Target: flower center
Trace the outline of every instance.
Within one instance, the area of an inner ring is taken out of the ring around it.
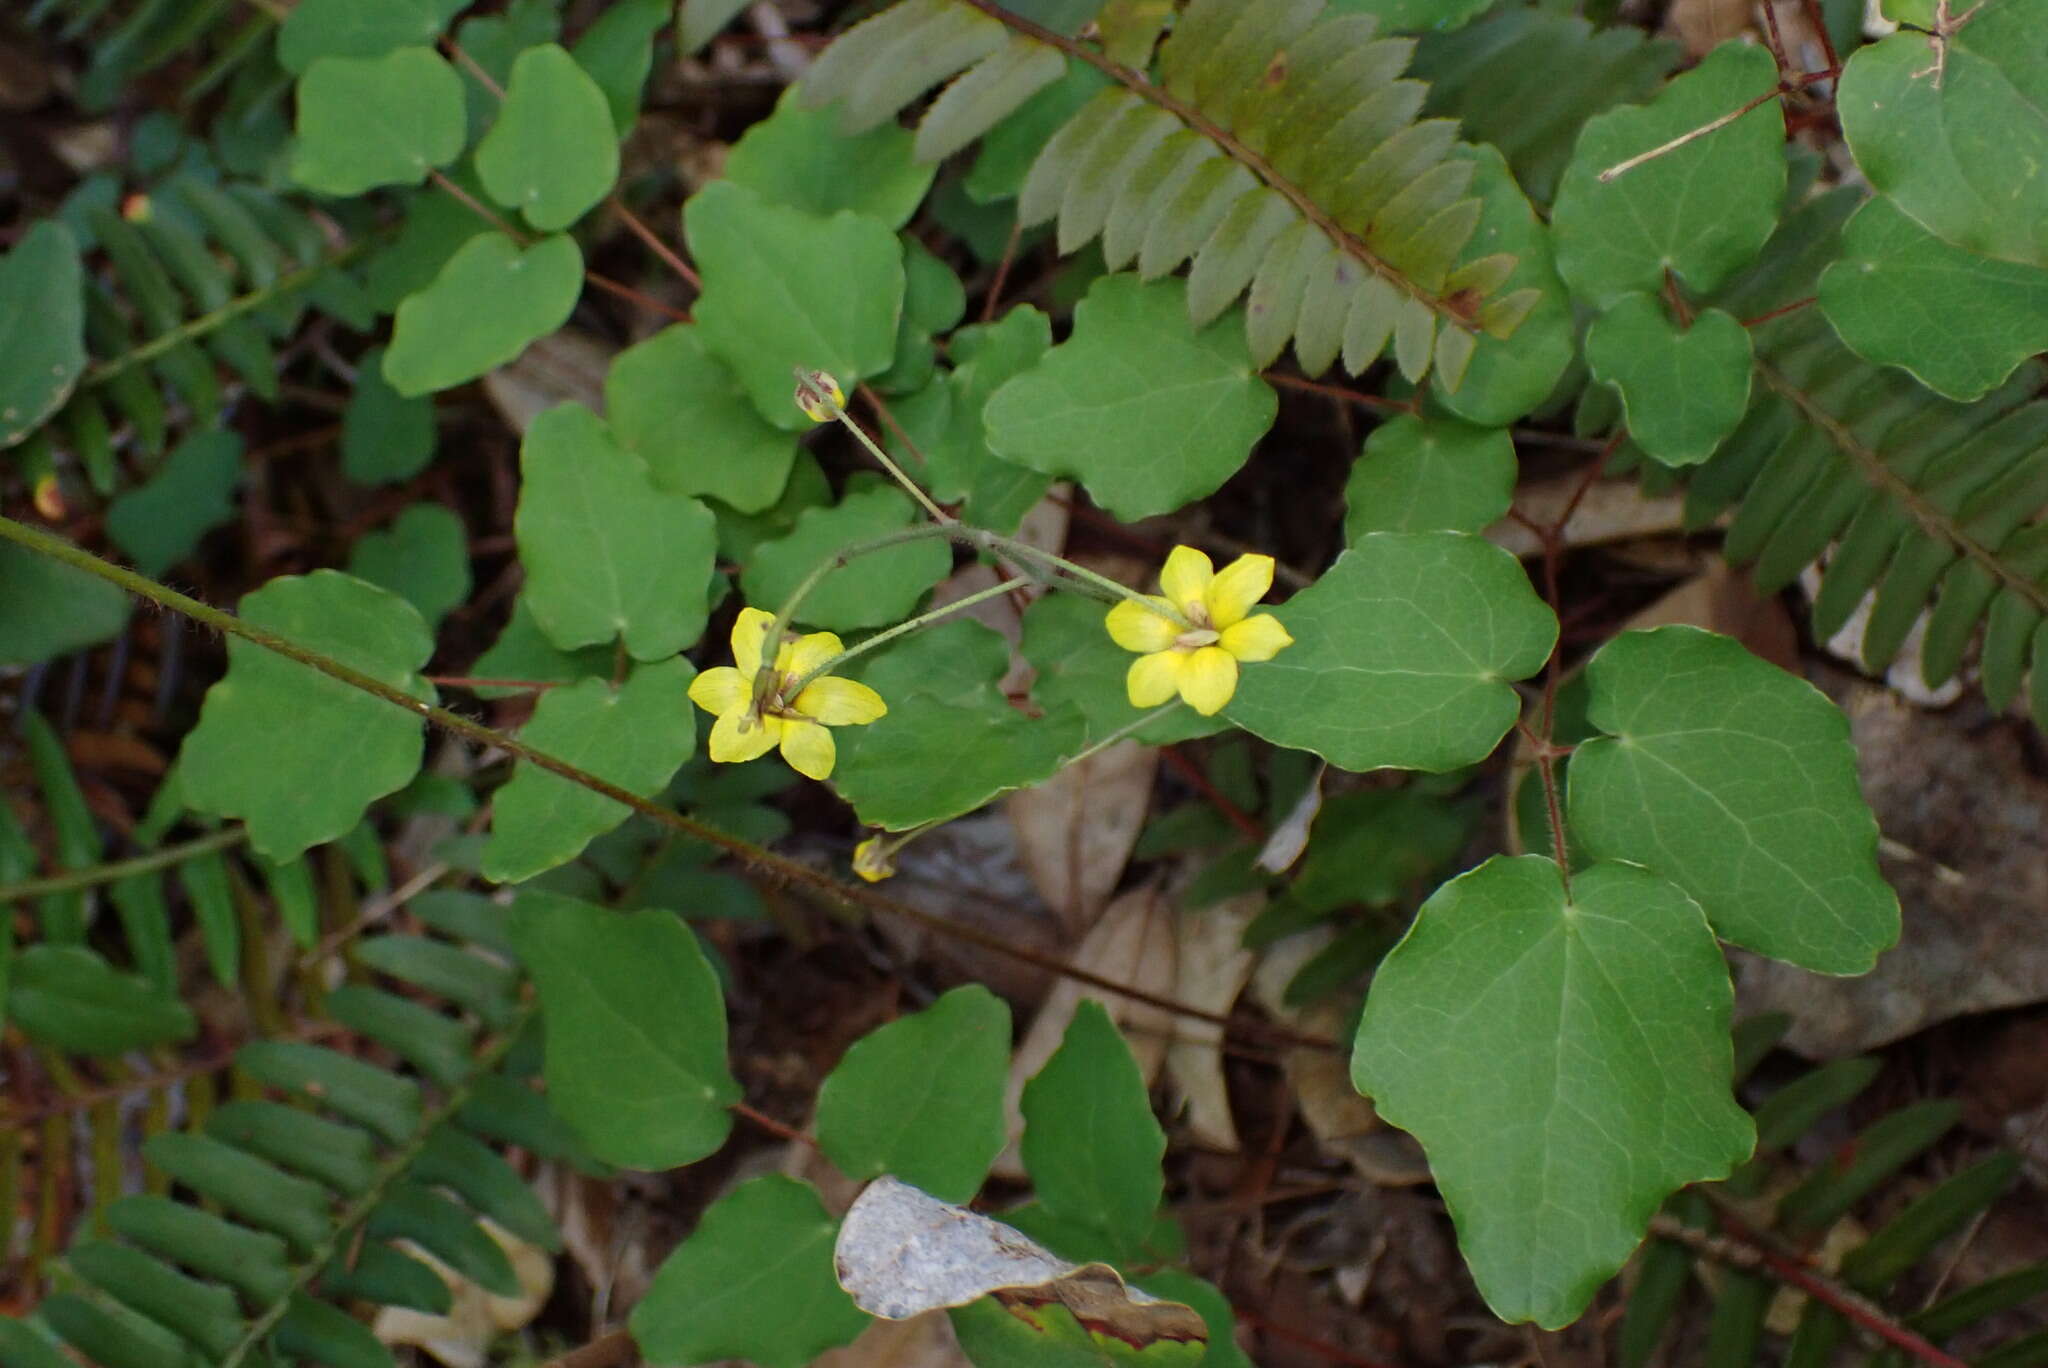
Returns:
[[[1199,625],[1193,629],[1182,633],[1173,642],[1173,649],[1182,652],[1189,652],[1218,643],[1221,634],[1214,629]]]

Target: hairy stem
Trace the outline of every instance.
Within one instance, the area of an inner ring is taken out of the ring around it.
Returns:
[[[664,829],[695,838],[729,854],[747,868],[785,888],[807,892],[826,904],[852,914],[898,916],[945,938],[973,944],[992,953],[1178,1015],[1208,1022],[1244,1036],[1327,1050],[1338,1048],[1331,1039],[1207,1010],[1119,982],[1018,944],[1013,939],[934,914],[870,889],[856,886],[684,815],[527,744],[513,736],[433,704],[136,573],[103,560],[43,530],[0,516],[0,537],[47,556],[218,631],[242,639],[370,695],[480,746],[492,747],[624,805]],[[914,530],[973,542],[994,535],[957,526]]]

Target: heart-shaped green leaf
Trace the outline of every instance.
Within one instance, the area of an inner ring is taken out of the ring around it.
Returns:
[[[808,1184],[772,1174],[749,1180],[706,1209],[693,1232],[665,1261],[629,1319],[634,1341],[651,1363],[696,1364],[738,1358],[769,1368],[802,1368],[830,1349],[852,1342],[870,1322],[836,1281],[832,1254],[839,1226]]]
[[[671,910],[620,912],[550,893],[526,889],[513,906],[512,933],[519,958],[535,978],[545,1014],[545,1071],[550,1105],[605,1162],[656,1171],[692,1163],[718,1149],[731,1129],[729,1105],[743,1096],[727,1065],[725,1010],[718,979],[689,927]]]
[[[233,495],[242,478],[243,442],[234,432],[222,429],[202,429],[181,440],[151,479],[115,498],[107,513],[107,532],[145,574],[157,576],[192,553],[204,533],[228,521],[233,514]]]
[[[413,604],[433,631],[443,617],[468,597],[471,581],[467,536],[460,518],[452,510],[437,504],[420,503],[404,509],[386,531],[365,534],[352,549],[348,571],[360,579],[399,594]]]
[[[1593,377],[1616,387],[1622,397],[1630,437],[1648,454],[1668,466],[1694,465],[1707,460],[1742,418],[1748,406],[1753,356],[1749,333],[1736,319],[1717,309],[1700,310],[1689,327],[1681,329],[1655,298],[1641,292],[1622,296],[1587,332],[1584,348]]]
[[[1649,104],[1607,112],[1587,122],[1561,184],[1552,219],[1559,273],[1577,295],[1603,307],[1627,291],[1659,291],[1669,269],[1695,292],[1709,292],[1754,258],[1778,222],[1785,181],[1784,128],[1778,101],[1770,99],[1728,124],[1601,180],[1626,162],[1705,126],[1773,88],[1778,79],[1774,61],[1763,47],[1728,42],[1713,51],[1693,70],[1672,80]]]
[[[529,427],[521,449],[522,485],[515,530],[526,575],[524,599],[538,625],[564,651],[623,638],[626,650],[638,661],[661,660],[693,644],[703,632],[715,555],[715,519],[695,498],[656,490],[640,460],[620,449],[601,420],[580,405],[562,404],[539,415]]]
[[[1869,183],[1935,236],[1968,252],[2048,268],[2048,53],[2039,39],[2048,10],[2037,0],[2011,0],[1981,6],[1953,3],[1950,16],[1970,15],[1945,41],[1921,33],[1901,32],[1858,50],[1846,64],[1836,105],[1848,146]]]
[[[87,359],[84,343],[84,282],[78,244],[71,231],[56,219],[35,222],[0,262],[0,352],[8,361],[0,371],[0,450],[14,445],[43,424],[65,402],[83,372]]]
[[[619,155],[615,129],[605,94],[566,50],[551,42],[528,48],[514,61],[501,112],[475,152],[476,171],[493,200],[506,207],[517,208],[534,228],[547,233],[570,226],[609,192],[618,175]]]
[[[820,1147],[843,1174],[859,1180],[889,1174],[947,1201],[966,1202],[974,1195],[1006,1141],[1003,1100],[1010,1058],[1011,1020],[1007,1003],[976,983],[951,990],[926,1009],[882,1026],[853,1044],[819,1089],[814,1125]]]
[[[1345,535],[1352,542],[1372,532],[1481,531],[1507,513],[1518,469],[1512,441],[1505,430],[1480,428],[1456,420],[1403,416],[1374,428],[1345,485]]]
[[[792,398],[796,368],[825,370],[849,391],[857,380],[886,371],[893,362],[905,284],[900,244],[886,223],[845,211],[824,219],[768,201],[756,191],[730,181],[717,181],[701,189],[685,206],[686,237],[704,284],[694,311],[704,346],[731,366],[761,414],[773,425],[794,431],[811,425]]]
[[[754,123],[730,150],[724,172],[731,181],[755,190],[764,200],[823,217],[845,209],[881,220],[894,228],[902,228],[919,206],[934,177],[936,165],[919,163],[912,156],[913,133],[891,121],[852,137],[838,133],[836,115],[807,108],[797,87],[786,89],[770,118]]]
[[[356,825],[369,803],[406,785],[418,771],[424,744],[417,716],[240,637],[228,639],[228,674],[208,690],[198,724],[185,739],[178,764],[184,799],[192,809],[245,820],[255,850],[276,862],[288,861],[313,845],[339,839]],[[432,701],[436,691],[417,674],[433,651],[432,638],[418,612],[401,597],[337,571],[319,570],[305,576],[279,576],[241,600],[242,619],[311,651],[327,656],[415,697]]]
[[[2048,347],[2048,269],[1982,257],[1935,238],[1889,200],[1878,197],[1865,203],[1843,229],[1841,255],[1820,277],[1819,304],[1848,347],[1873,364],[1899,366],[1936,391],[1959,401],[1974,401],[2004,381],[2022,361]]]
[[[309,66],[297,87],[297,141],[291,165],[291,178],[308,189],[331,195],[355,195],[380,186],[422,184],[430,170],[452,163],[463,151],[466,131],[461,82],[446,62],[429,48],[408,46],[373,57],[322,57]]]
[[[656,663],[637,665],[617,689],[604,679],[587,679],[543,692],[530,721],[519,732],[520,741],[645,798],[660,792],[695,748],[695,719],[686,691],[696,671],[679,655]],[[575,858],[592,840],[622,823],[632,812],[624,804],[521,761],[510,781],[492,795],[493,829],[483,852],[484,877],[503,883],[520,882]]]
[[[1440,772],[1483,760],[1514,722],[1521,704],[1511,682],[1531,676],[1545,663],[1556,638],[1556,621],[1512,555],[1480,537],[1456,533],[1369,533],[1348,550],[1313,584],[1275,611],[1295,640],[1270,661],[1242,666],[1237,692],[1223,712],[1229,719],[1275,744],[1313,751],[1344,769],[1363,771],[1390,766]]]
[[[532,342],[563,325],[582,290],[582,257],[573,239],[564,234],[545,238],[523,250],[508,236],[493,231],[466,240],[425,290],[407,297],[397,308],[392,342],[384,358],[384,376],[401,396],[415,396],[462,384],[514,359]]]
[[[1194,333],[1188,329],[1184,282],[1176,278],[1146,283],[1128,274],[1101,277],[1076,308],[1073,335],[1027,371],[1005,383],[982,410],[990,450],[1000,457],[1051,475],[1078,478],[1097,502],[1125,521],[1171,511],[1213,492],[1241,467],[1276,415],[1277,401],[1272,389],[1253,372],[1241,320],[1233,313]]]
[[[1749,1153],[1754,1138],[1750,1119],[1731,1097],[1731,987],[1724,961],[1699,907],[1678,887],[1640,868],[1604,862],[1573,875],[1568,896],[1556,865],[1541,856],[1493,859],[1438,889],[1375,973],[1352,1057],[1352,1080],[1387,1120],[1418,1137],[1458,1229],[1460,1246],[1488,1303],[1502,1319],[1559,1327],[1572,1321],[1632,1252],[1664,1197],[1686,1182],[1720,1178]]]
[[[325,57],[367,58],[380,56],[400,47],[433,45],[452,16],[463,8],[467,0],[302,0],[290,8],[277,32],[277,62],[294,75],[303,75],[315,60]]]
[[[1637,863],[1679,886],[1701,905],[1719,937],[1824,974],[1862,974],[1899,935],[1899,905],[1876,865],[1878,828],[1860,792],[1847,719],[1813,686],[1759,659],[1730,638],[1688,627],[1672,626],[1619,635],[1588,663],[1589,721],[1605,735],[1579,744],[1568,771],[1568,826],[1590,857]]]
[[[624,351],[613,360],[605,382],[607,415],[614,436],[622,447],[645,460],[656,486],[673,493],[709,495],[741,512],[755,513],[772,506],[786,487],[798,445],[792,434],[765,423],[725,364],[707,351],[693,325],[677,324]]]

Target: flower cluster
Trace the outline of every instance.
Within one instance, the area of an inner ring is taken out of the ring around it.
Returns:
[[[1157,707],[1177,695],[1204,717],[1217,713],[1228,701],[1237,687],[1239,663],[1266,662],[1294,640],[1272,614],[1248,615],[1270,588],[1275,561],[1269,556],[1248,553],[1218,573],[1205,553],[1187,546],[1176,546],[1159,576],[1162,596],[1144,601],[1124,600],[1110,610],[1105,621],[1110,636],[1121,647],[1141,654],[1128,671],[1126,683],[1130,703],[1141,708]]]
[[[754,759],[779,746],[784,760],[805,777],[824,781],[835,767],[836,747],[828,727],[867,724],[885,715],[888,708],[877,692],[863,683],[822,675],[797,688],[809,673],[845,651],[839,637],[831,633],[815,633],[780,642],[774,652],[772,670],[763,671],[768,633],[774,629],[774,615],[750,607],[741,610],[730,637],[735,665],[707,668],[690,684],[689,698],[716,717],[709,739],[709,755],[714,762],[737,763]]]

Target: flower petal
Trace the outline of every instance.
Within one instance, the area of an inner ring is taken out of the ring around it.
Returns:
[[[1261,554],[1247,554],[1239,557],[1216,576],[1207,587],[1204,598],[1211,625],[1220,631],[1243,620],[1252,607],[1260,601],[1271,587],[1275,564],[1273,557]]]
[[[1108,611],[1105,621],[1107,631],[1116,644],[1126,650],[1142,653],[1163,651],[1169,647],[1181,629],[1165,612],[1149,609],[1136,601],[1127,599],[1120,601]],[[1163,609],[1167,606],[1167,599],[1150,599]]]
[[[1223,630],[1219,642],[1220,647],[1241,662],[1261,662],[1269,660],[1281,650],[1292,644],[1294,640],[1277,618],[1270,614],[1261,613],[1244,619]]]
[[[851,862],[852,870],[866,882],[876,882],[893,876],[896,872],[891,853],[884,846],[884,838],[880,835],[868,837],[856,845]]]
[[[781,718],[753,718],[745,709],[720,714],[712,729],[708,745],[709,758],[718,763],[740,763],[757,758],[774,747],[785,726]]]
[[[760,669],[766,635],[774,621],[774,615],[752,607],[745,607],[738,613],[731,635],[731,643],[735,666],[741,673],[751,679]]]
[[[1212,562],[1206,554],[1195,548],[1181,545],[1174,548],[1161,571],[1160,584],[1165,597],[1183,612],[1203,605],[1205,593],[1214,575]]]
[[[1174,697],[1179,688],[1180,675],[1188,656],[1183,653],[1169,650],[1142,656],[1129,667],[1126,681],[1128,698],[1134,707],[1147,708],[1159,706]]]
[[[844,652],[844,647],[838,635],[828,632],[803,635],[778,656],[777,667],[779,672],[800,677]]]
[[[1238,671],[1236,658],[1219,646],[1207,646],[1188,654],[1180,671],[1178,683],[1181,697],[1202,716],[1213,716],[1228,702],[1237,685]]]
[[[697,675],[688,688],[688,697],[705,711],[718,715],[745,710],[751,699],[751,678],[732,666],[717,666],[705,670]]]
[[[783,724],[780,745],[782,755],[792,768],[809,778],[822,781],[830,775],[836,759],[836,747],[830,732],[818,723],[788,718]]]
[[[827,726],[860,725],[872,722],[888,713],[886,703],[874,689],[862,683],[834,676],[822,676],[806,686],[793,702],[796,710]]]

